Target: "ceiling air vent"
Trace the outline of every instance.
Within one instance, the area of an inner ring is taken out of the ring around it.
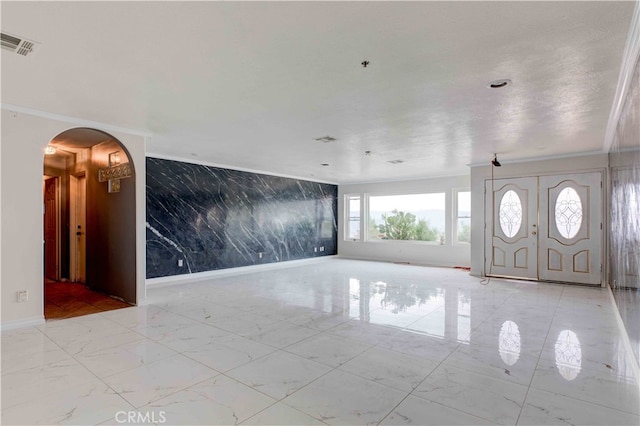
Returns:
[[[11,35],[4,33],[0,33],[1,43],[2,48],[13,52],[22,56],[29,56],[34,54],[40,43]]]
[[[324,136],[322,137],[314,139],[319,142],[326,143],[336,142],[337,140],[338,139],[330,136]]]

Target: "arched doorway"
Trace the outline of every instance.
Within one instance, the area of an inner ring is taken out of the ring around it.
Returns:
[[[127,150],[121,142],[105,132],[88,128],[74,128],[61,133],[51,140],[45,152],[43,175],[44,213],[44,255],[45,319],[62,318],[98,312],[136,304],[136,249],[135,172],[133,162]]]

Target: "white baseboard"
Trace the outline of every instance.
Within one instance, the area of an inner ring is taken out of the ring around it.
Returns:
[[[8,321],[3,321],[0,326],[1,330],[5,331],[23,328],[40,325],[45,323],[44,316],[38,316],[18,320]]]
[[[338,256],[335,255],[326,256],[280,262],[223,269],[164,277],[146,279],[146,284],[147,288],[157,288],[199,281],[226,276],[230,276],[246,274],[279,269],[303,266],[304,265],[325,262]]]

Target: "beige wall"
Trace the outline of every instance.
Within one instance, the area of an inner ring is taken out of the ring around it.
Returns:
[[[2,109],[2,117],[0,170],[1,242],[0,254],[1,324],[3,329],[43,321],[43,254],[42,185],[44,149],[50,140],[63,131],[77,127],[92,127],[83,122],[78,124]],[[143,301],[145,293],[145,137],[96,127],[111,134],[122,142],[130,152],[137,172],[136,187],[136,249],[138,261],[136,274],[138,303]],[[29,302],[17,303],[16,293],[26,289],[29,293]]]
[[[608,165],[608,154],[596,154],[591,155],[568,157],[525,162],[510,163],[502,161],[502,167],[494,168],[494,179],[505,178],[574,173],[589,171],[605,171]],[[484,276],[484,192],[485,182],[491,178],[491,167],[487,166],[476,166],[471,168],[471,205],[473,214],[471,220],[471,274],[477,276]],[[607,212],[605,208],[605,224],[607,221]]]

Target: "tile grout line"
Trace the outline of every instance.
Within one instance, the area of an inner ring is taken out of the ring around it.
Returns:
[[[515,423],[517,425],[519,422],[527,400],[530,389],[532,384],[542,356],[546,343],[549,338],[549,334],[552,327],[561,301],[567,286],[563,285],[562,290],[558,299],[555,307],[553,316],[549,324],[544,342],[542,343],[542,347],[540,352],[538,356],[537,362],[527,388],[522,404],[521,408]]]

